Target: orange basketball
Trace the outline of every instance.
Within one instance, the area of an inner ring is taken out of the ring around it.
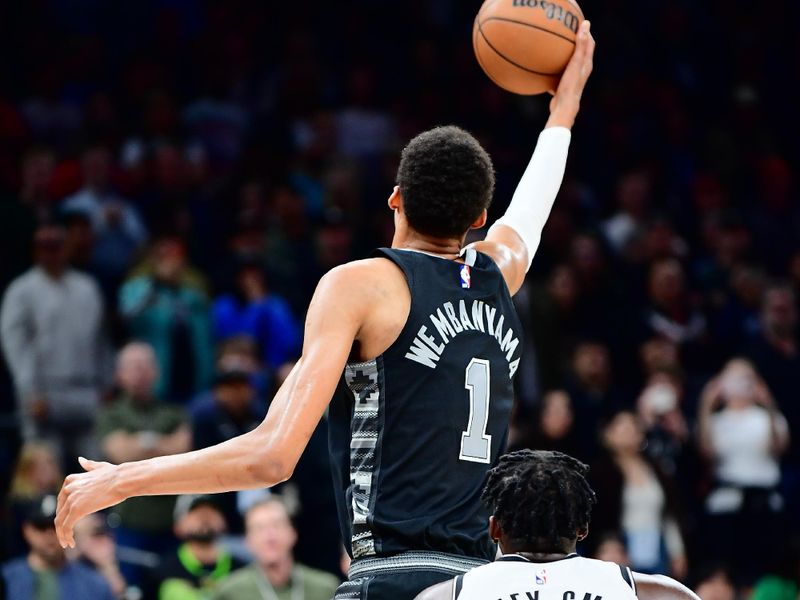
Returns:
[[[584,17],[580,7],[572,0],[485,0],[476,18],[473,31],[473,45],[478,62],[489,78],[502,88],[517,94],[532,95],[554,90],[574,50],[577,31]]]

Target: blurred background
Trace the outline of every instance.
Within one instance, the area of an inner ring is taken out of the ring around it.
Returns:
[[[400,149],[409,138],[433,125],[455,123],[472,131],[492,154],[499,179],[492,217],[503,212],[546,120],[548,97],[518,98],[495,88],[476,66],[469,32],[480,2],[443,0],[263,3],[238,0],[31,0],[0,4],[0,326],[4,363],[0,386],[0,554],[9,598],[247,598],[248,570],[263,566],[276,590],[288,585],[286,565],[304,565],[307,598],[325,598],[344,567],[328,470],[325,423],[321,424],[292,480],[278,489],[205,498],[144,498],[84,523],[79,551],[66,556],[52,543],[52,496],[81,455],[118,462],[209,446],[255,427],[301,348],[304,311],[317,281],[328,269],[390,243],[393,223],[385,202],[392,189]],[[800,351],[797,344],[800,277],[800,208],[797,185],[800,46],[794,28],[800,8],[787,0],[759,3],[606,0],[582,5],[597,40],[595,68],[574,133],[568,172],[528,279],[516,300],[527,333],[510,446],[566,450],[592,465],[599,501],[585,553],[686,580],[705,600],[797,598],[800,573]]]

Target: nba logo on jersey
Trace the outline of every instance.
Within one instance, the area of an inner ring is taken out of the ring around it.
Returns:
[[[460,270],[461,286],[464,289],[469,289],[471,285],[471,276],[470,267],[467,265],[463,265]]]
[[[547,573],[544,569],[538,572],[537,572],[535,576],[537,586],[538,585],[545,585],[547,582]]]

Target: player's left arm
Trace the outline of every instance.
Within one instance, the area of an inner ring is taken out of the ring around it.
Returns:
[[[415,600],[453,600],[454,592],[453,587],[455,582],[453,579],[437,584],[426,589],[416,596]]]
[[[581,25],[576,41],[575,51],[564,73],[550,105],[550,116],[545,129],[541,134],[532,158],[517,188],[507,211],[490,229],[484,241],[473,244],[474,249],[489,255],[497,263],[512,294],[516,293],[521,286],[540,242],[543,229],[563,180],[572,127],[579,110],[581,97],[592,70],[595,43],[590,31],[590,22],[584,21]]]
[[[116,504],[130,497],[195,493],[215,493],[272,486],[289,478],[333,395],[363,321],[375,300],[370,291],[373,282],[364,277],[363,268],[346,265],[329,272],[320,282],[308,310],[304,346],[302,356],[276,395],[264,420],[255,430],[212,447],[192,452],[115,465],[79,459],[87,472],[68,476],[59,494],[56,527],[61,545],[74,547],[73,526],[81,517]]]
[[[649,575],[633,572],[633,576],[636,588],[636,593],[639,600],[701,600],[695,593],[685,586],[672,578],[661,575]]]

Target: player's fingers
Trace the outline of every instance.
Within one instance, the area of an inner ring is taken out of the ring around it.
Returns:
[[[90,460],[84,457],[79,457],[78,460],[80,465],[87,471],[91,471],[100,467],[110,466],[110,463]]]
[[[67,547],[74,548],[75,546],[73,531],[74,524],[78,520],[78,516],[73,506],[70,505],[67,509],[62,520],[59,535],[59,540],[61,543],[62,547]]]
[[[577,39],[577,53],[581,59],[591,58],[594,46],[594,39],[591,33],[591,22],[585,19],[581,24]]]
[[[59,542],[62,547],[67,547],[67,538],[65,532],[64,525],[66,518],[69,513],[69,501],[65,500],[64,502],[59,502],[59,506],[56,513],[55,524],[56,531]]]

